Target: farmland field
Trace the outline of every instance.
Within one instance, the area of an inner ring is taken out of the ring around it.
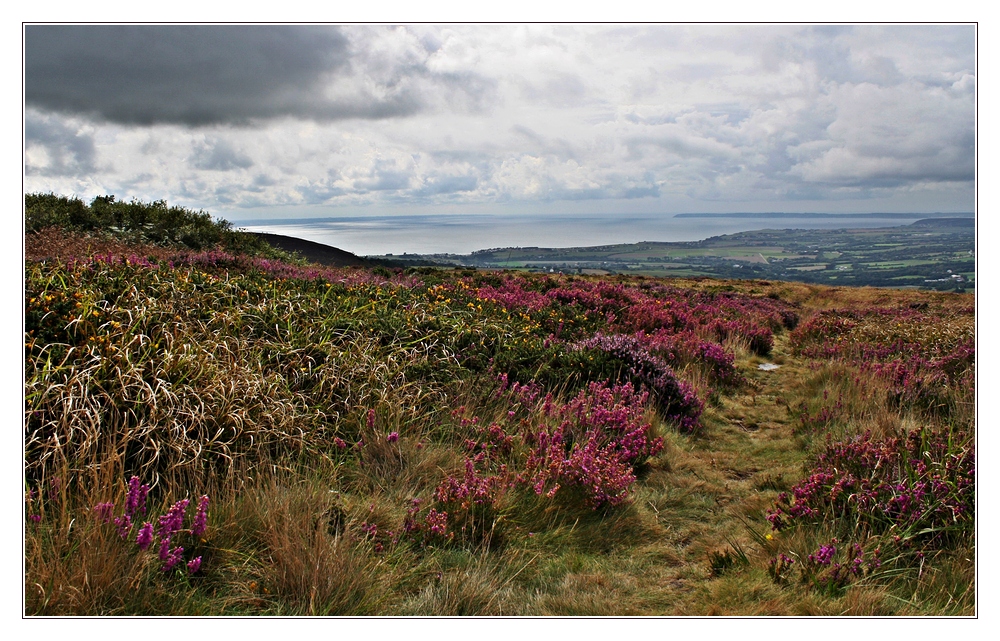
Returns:
[[[586,270],[599,269],[612,273],[652,276],[677,276],[677,269],[684,269],[683,275],[728,278],[755,278],[843,285],[900,287],[899,279],[912,280],[906,284],[934,290],[963,291],[974,289],[975,257],[975,221],[967,218],[924,219],[909,225],[877,229],[804,230],[800,229],[752,231],[714,237],[699,242],[653,243],[558,249],[534,248],[508,248],[478,251],[468,255],[450,255],[406,256],[407,264],[465,265],[493,269],[515,269],[544,272],[582,273]]]

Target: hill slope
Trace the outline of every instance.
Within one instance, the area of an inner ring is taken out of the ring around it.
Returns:
[[[277,234],[258,232],[249,232],[255,237],[282,251],[298,255],[309,262],[332,267],[374,267],[371,262],[349,252],[317,242]]]
[[[79,231],[61,229],[75,253],[25,262],[25,608],[28,615],[584,615],[972,615],[976,613],[975,467],[975,310],[972,295],[772,282],[569,276],[441,270],[416,275],[298,264],[214,249],[177,250],[162,258],[123,244],[88,256]]]

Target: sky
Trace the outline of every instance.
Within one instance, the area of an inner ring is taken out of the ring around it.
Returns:
[[[976,127],[976,29],[970,25],[597,25],[587,24],[421,25],[404,26],[30,25],[24,29],[24,189],[90,198],[110,193],[121,199],[159,200],[239,219],[407,213],[514,213],[519,214],[737,212],[967,212],[975,209]]]

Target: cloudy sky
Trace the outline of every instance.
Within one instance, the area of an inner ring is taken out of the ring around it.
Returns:
[[[107,194],[201,208],[233,219],[440,212],[559,213],[788,211],[851,212],[972,212],[975,190],[976,31],[972,26],[461,25],[453,26],[38,26],[25,27],[24,189],[90,197]]]

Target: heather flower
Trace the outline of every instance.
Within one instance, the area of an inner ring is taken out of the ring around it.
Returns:
[[[649,389],[664,417],[675,421],[683,431],[691,432],[696,429],[699,417],[704,407],[694,390],[686,381],[679,380],[664,359],[650,352],[641,337],[629,335],[604,335],[599,333],[593,337],[576,345],[577,350],[595,350],[606,353],[624,364],[630,380]]]
[[[447,524],[448,516],[447,512],[439,512],[435,509],[431,509],[425,519],[429,531],[433,534],[441,536],[446,535],[447,529]]]
[[[139,512],[145,513],[145,503],[150,487],[144,484],[140,485],[140,479],[136,476],[132,476],[129,482],[129,489],[126,499],[125,510],[125,514],[129,516],[134,516]]]
[[[769,562],[768,572],[775,582],[782,582],[794,563],[796,561],[782,553],[775,557],[771,558]]]
[[[399,436],[398,432],[392,432],[386,437],[386,441],[389,443],[394,443],[399,440]]]
[[[36,524],[40,522],[42,518],[40,514],[32,514],[27,517]]]
[[[161,540],[158,554],[161,561],[167,561],[170,557],[170,537]]]
[[[897,527],[914,531],[921,545],[939,547],[948,537],[972,529],[975,500],[975,453],[971,444],[958,445],[951,435],[925,431],[913,431],[905,438],[874,440],[869,433],[844,442],[830,442],[818,458],[813,473],[793,487],[791,493],[779,495],[775,508],[767,517],[776,530],[804,521],[813,521],[826,516],[852,519],[873,533],[884,532]]]
[[[205,531],[207,523],[207,510],[209,501],[209,497],[207,495],[203,495],[199,500],[197,509],[192,528],[192,536],[199,537]]]
[[[145,522],[139,531],[136,541],[138,547],[142,550],[148,549],[152,542],[154,537],[153,532],[153,525],[149,522]]]
[[[170,551],[165,560],[161,552],[161,557],[165,562],[162,570],[166,572],[170,570],[181,561],[184,549],[183,547],[177,546]]]
[[[194,574],[200,569],[202,561],[202,557],[198,556],[187,563],[187,567],[189,574]]]
[[[828,545],[822,545],[814,556],[812,553],[808,557],[809,561],[822,565],[829,565],[837,551],[836,546],[832,543]]]
[[[114,519],[114,520],[119,536],[124,539],[128,538],[132,525],[131,518],[128,514],[124,514]]]
[[[159,517],[157,535],[162,539],[168,539],[173,533],[183,529],[183,522],[186,510],[189,503],[189,499],[182,499],[173,505],[167,514]]]

